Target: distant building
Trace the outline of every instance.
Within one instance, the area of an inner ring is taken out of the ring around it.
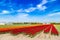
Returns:
[[[44,23],[42,24],[51,24],[48,22]]]
[[[0,23],[0,25],[5,25],[5,23]]]
[[[13,23],[9,22],[7,23],[5,24],[7,25],[13,25]]]

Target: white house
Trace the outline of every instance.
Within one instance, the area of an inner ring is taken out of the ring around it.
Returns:
[[[0,23],[0,25],[5,25],[5,23]]]
[[[51,24],[48,22],[44,22],[46,23],[42,23],[45,24]]]

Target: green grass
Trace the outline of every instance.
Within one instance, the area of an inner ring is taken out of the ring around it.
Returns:
[[[33,25],[37,25],[35,24],[11,24],[13,25],[7,24],[9,25],[0,25],[0,28],[4,28],[11,27],[22,26],[26,26]]]
[[[60,32],[60,25],[55,25],[56,29]]]

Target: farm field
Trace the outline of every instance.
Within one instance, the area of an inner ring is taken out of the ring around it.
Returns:
[[[0,34],[0,40],[60,40],[60,35],[59,32],[60,32],[60,25],[46,24],[43,25],[43,24],[20,24],[20,25],[15,24],[15,25],[0,25],[0,32],[1,34]],[[14,36],[14,34],[19,34]],[[55,35],[51,35],[51,34],[55,34]],[[8,32],[8,33],[5,33],[5,32]],[[55,28],[57,28],[55,29]],[[10,32],[9,32],[10,31]],[[20,32],[21,32],[21,33]],[[23,33],[22,33],[23,32]],[[3,33],[4,33],[4,34]],[[13,35],[12,35],[13,34]],[[59,34],[59,35],[58,35]]]
[[[44,31],[44,33],[49,33],[51,29],[51,34],[57,34],[58,35],[60,31],[59,32],[58,26],[56,29],[56,26],[52,24],[43,24],[45,25],[41,24],[19,24],[21,25],[16,24],[14,25],[0,25],[0,33],[5,32],[3,33],[11,31],[11,33],[15,34],[19,34],[21,32],[28,34],[31,34],[29,35],[33,34],[31,35],[35,34],[39,32]]]
[[[60,32],[60,24],[58,25],[54,25],[59,32]]]

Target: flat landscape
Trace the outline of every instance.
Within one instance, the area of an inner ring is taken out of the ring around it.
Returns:
[[[50,40],[60,40],[60,24],[12,24],[6,25],[7,24],[3,25],[0,25],[0,40],[8,40],[8,39],[13,40],[24,40],[24,39],[29,40],[48,40],[46,39]],[[21,39],[22,37],[23,39]],[[9,38],[7,38],[7,37],[8,37]],[[5,38],[6,39],[4,39],[4,38]],[[16,38],[17,39],[15,39],[15,38]],[[56,38],[57,39],[55,39],[55,38]]]

